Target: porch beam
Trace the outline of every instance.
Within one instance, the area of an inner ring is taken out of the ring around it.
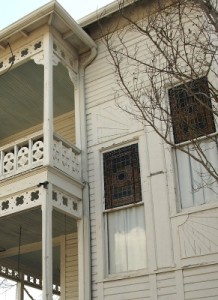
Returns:
[[[7,251],[1,252],[0,253],[0,259],[9,257],[14,256],[16,256],[18,253],[18,249],[20,253],[20,254],[24,254],[34,252],[42,249],[42,242],[38,242],[34,243],[23,245],[19,248],[20,247],[15,247],[5,250]],[[57,246],[61,244],[61,241],[62,237],[60,236],[61,237],[54,238],[52,242],[53,247]]]

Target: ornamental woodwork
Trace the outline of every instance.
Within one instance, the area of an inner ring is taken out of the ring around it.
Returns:
[[[5,278],[9,278],[9,279],[17,281],[19,274],[17,270],[1,265],[0,266],[0,275]],[[42,289],[42,280],[43,279],[39,278],[24,274],[23,277],[24,283],[25,285],[39,289]],[[60,295],[60,286],[54,283],[53,284],[53,293],[57,295]]]
[[[75,198],[74,198],[66,193],[54,187],[52,194],[53,206],[75,217],[80,218],[82,217],[81,202],[81,201]]]
[[[186,221],[178,227],[179,236],[181,253],[181,257],[185,258],[204,255],[214,253],[218,253],[218,209],[213,209],[215,210],[210,210],[203,212],[194,213],[190,215],[188,215]]]
[[[32,189],[27,191],[23,191],[22,193],[18,193],[14,195],[11,195],[0,200],[0,209],[1,215],[8,215],[8,214],[20,211],[40,205],[43,198],[44,199],[45,198],[45,194],[44,190],[35,188]]]
[[[71,53],[65,48],[56,40],[54,40],[53,47],[54,54],[61,60],[64,64],[65,65],[76,73],[78,72],[78,62],[77,58],[73,57]]]
[[[0,173],[0,178],[2,178],[15,175],[24,171],[29,170],[44,164],[44,144],[42,135],[37,133],[25,141],[24,139],[19,144],[19,141],[12,146],[5,146],[0,152],[1,156]],[[79,154],[75,152],[73,148],[69,145],[59,140],[54,139],[53,144],[53,158],[54,166],[64,172],[73,177],[80,178],[80,167]]]
[[[20,48],[14,52],[12,46],[12,53],[11,53],[4,57],[0,60],[0,73],[5,70],[9,68],[13,65],[17,63],[19,63],[26,59],[31,57],[39,53],[43,50],[43,42],[41,38],[36,40],[35,40],[25,46]]]

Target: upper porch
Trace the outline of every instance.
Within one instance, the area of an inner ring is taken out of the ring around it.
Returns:
[[[7,28],[0,32],[0,123],[0,180],[5,180],[41,166],[51,166],[77,180],[81,181],[81,162],[80,153],[85,151],[84,134],[84,125],[85,121],[84,110],[84,96],[83,77],[81,81],[81,72],[94,57],[96,53],[96,44],[64,10],[55,0],[51,2]]]
[[[78,299],[88,299],[90,279],[89,268],[89,255],[88,188],[86,184],[86,142],[83,75],[85,67],[92,61],[96,53],[96,45],[86,33],[63,9],[55,0],[51,2],[0,32],[0,187],[0,224],[2,224],[0,252],[0,264],[17,272],[15,278],[21,285],[19,299],[23,299],[23,286],[26,276],[31,276],[39,279],[39,285],[43,291],[43,299],[52,299],[53,289],[53,284],[60,286],[61,294],[61,299],[72,299],[67,293],[66,282],[67,275],[68,253],[74,252],[76,264],[75,278],[72,277],[73,270],[69,278],[70,284],[77,285]],[[73,251],[70,245],[72,240],[75,241]],[[22,228],[22,233],[17,231],[18,227]],[[1,268],[0,274],[5,275]],[[20,242],[16,243],[19,236]],[[32,285],[27,279],[27,284]]]

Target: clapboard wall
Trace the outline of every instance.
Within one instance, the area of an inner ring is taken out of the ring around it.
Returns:
[[[85,77],[85,91],[88,149],[88,166],[90,189],[91,256],[92,288],[92,300],[133,300],[144,299],[165,300],[208,299],[213,300],[218,299],[218,207],[218,203],[213,203],[199,207],[192,208],[178,212],[178,202],[173,150],[164,144],[161,139],[150,130],[142,127],[141,123],[131,117],[117,106],[115,99],[116,80],[113,67],[109,61],[109,57],[103,40],[95,39],[98,46],[98,55],[92,63],[86,70]],[[104,204],[102,152],[118,148],[137,141],[139,145],[142,190],[144,207],[147,247],[147,268],[143,270],[113,275],[107,275],[106,260],[104,222]],[[137,44],[140,54],[145,57],[144,40],[135,32],[127,35],[126,45],[129,49]]]

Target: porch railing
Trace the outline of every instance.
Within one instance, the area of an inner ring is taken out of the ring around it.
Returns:
[[[41,131],[36,133],[19,140],[13,142],[4,146],[0,147],[0,180],[35,168],[44,165],[44,144],[43,135]],[[76,147],[65,141],[61,137],[54,133],[53,146],[53,153],[51,153],[53,162],[53,166],[73,177],[80,177],[80,162],[79,157],[80,151]]]

